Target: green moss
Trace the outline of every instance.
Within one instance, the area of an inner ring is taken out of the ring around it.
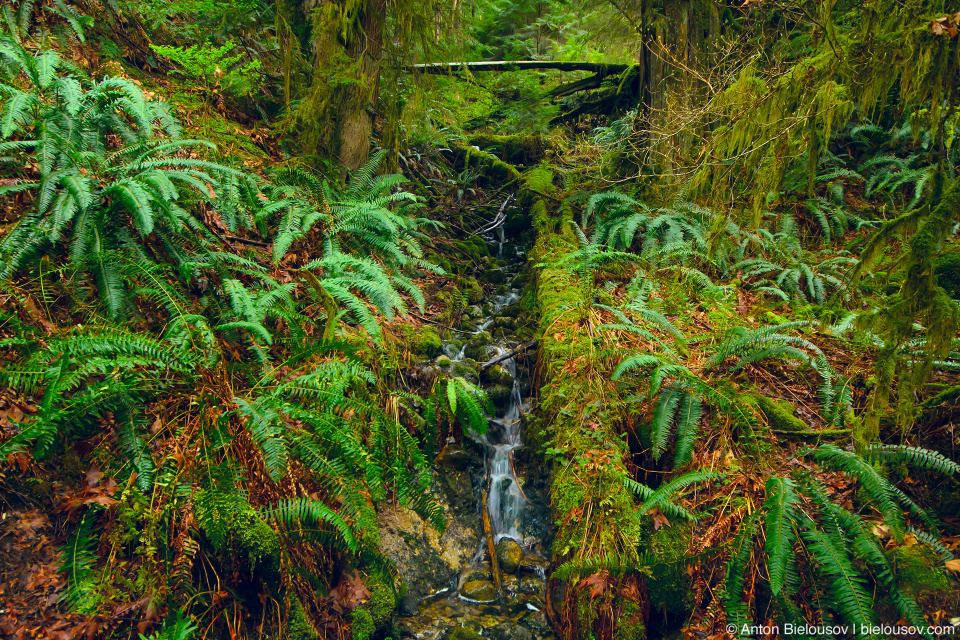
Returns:
[[[290,601],[290,607],[287,633],[285,637],[288,640],[316,640],[318,635],[307,618],[306,614],[300,601],[296,596],[291,596]]]
[[[472,277],[468,277],[463,279],[458,283],[469,304],[477,304],[483,301],[484,296],[484,292],[477,279]]]
[[[503,135],[481,134],[470,136],[469,140],[471,144],[485,150],[491,150],[498,154],[503,160],[512,164],[529,165],[542,159],[546,150],[546,146],[542,137],[538,135]]]
[[[482,637],[474,630],[462,627],[457,627],[447,631],[445,635],[443,636],[444,640],[481,640]]]
[[[615,630],[614,637],[615,640],[644,640],[646,637],[646,632],[642,608],[632,601],[628,600],[623,600],[621,607],[619,622]]]
[[[376,627],[371,613],[365,607],[361,607],[352,612],[352,622],[351,631],[353,640],[370,640],[376,631]]]
[[[438,333],[435,329],[427,327],[420,327],[414,337],[411,347],[414,354],[423,357],[432,358],[440,354],[442,347],[442,340]]]
[[[397,595],[389,575],[381,571],[372,574],[367,586],[371,592],[367,607],[377,628],[381,628],[390,621],[397,604]]]
[[[934,262],[934,271],[936,276],[937,284],[943,288],[952,298],[956,299],[960,298],[960,251],[950,251],[937,256]]]
[[[917,544],[912,546],[903,546],[895,548],[891,553],[892,559],[899,582],[907,590],[916,595],[923,592],[940,591],[946,591],[951,588],[950,581],[945,573],[942,562],[937,554],[925,546]]]
[[[660,610],[672,615],[682,614],[689,611],[693,606],[690,578],[682,565],[656,570],[648,580],[648,591],[651,605]],[[669,527],[663,526],[652,534],[648,546],[649,551],[661,562],[668,564],[685,558],[692,535],[692,527],[689,523],[678,522]]]
[[[281,544],[277,533],[251,508],[243,510],[231,524],[231,532],[237,539],[242,550],[247,552],[251,566],[270,572],[276,571],[279,566]]]
[[[802,420],[794,415],[795,409],[789,402],[779,399],[773,399],[757,393],[750,393],[743,396],[746,401],[755,407],[763,414],[773,431],[794,432],[802,432],[809,431],[810,427]]]

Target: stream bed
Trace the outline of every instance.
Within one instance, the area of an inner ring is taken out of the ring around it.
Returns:
[[[521,343],[515,332],[522,319],[523,271],[526,267],[526,256],[520,247],[503,241],[502,229],[493,229],[488,239],[498,260],[490,262],[502,272],[494,279],[504,282],[480,304],[470,307],[459,332],[443,342],[443,354],[432,364],[451,377],[461,376],[485,389],[495,409],[488,417],[488,431],[484,434],[465,433],[462,445],[449,440],[438,460],[455,455],[469,456],[473,463],[464,476],[469,476],[469,493],[472,499],[449,505],[449,515],[469,522],[475,547],[470,555],[463,556],[448,585],[426,591],[400,621],[400,636],[429,640],[457,637],[453,630],[464,628],[494,639],[544,640],[554,638],[543,611],[547,554],[552,534],[546,473],[523,444],[525,417],[532,408],[530,377],[533,359],[520,356],[497,360],[514,351]],[[489,522],[502,578],[502,596],[498,591],[492,573],[487,540],[482,523],[484,502],[488,510]]]

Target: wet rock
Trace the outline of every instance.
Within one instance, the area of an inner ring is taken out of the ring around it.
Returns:
[[[547,561],[541,558],[536,557],[532,555],[525,555],[520,565],[519,570],[521,573],[538,576],[542,577],[546,575],[546,571]]]
[[[400,598],[398,606],[398,612],[400,616],[411,617],[418,615],[418,599],[411,594],[407,594]]]
[[[500,385],[496,385],[486,390],[488,397],[497,409],[503,409],[508,406],[512,398],[512,391],[511,387]]]
[[[485,382],[496,385],[511,386],[513,382],[513,378],[510,374],[509,371],[500,365],[494,365],[489,367],[481,372],[481,379]]]
[[[463,447],[455,443],[445,445],[436,459],[437,465],[446,470],[465,471],[471,464],[474,458]]]
[[[519,593],[529,595],[539,595],[543,589],[543,584],[539,579],[530,577],[522,577],[519,581],[517,589]],[[542,608],[542,606],[538,606],[538,608]],[[533,604],[538,604],[534,602]]]
[[[465,359],[465,360],[453,362],[450,373],[455,377],[459,377],[463,378],[469,382],[476,384],[479,380],[476,361],[472,359]]]
[[[503,271],[496,269],[487,269],[480,275],[479,280],[486,284],[491,284],[500,285],[506,283],[506,276]]]
[[[479,319],[483,318],[483,312],[482,308],[478,305],[469,305],[464,311],[464,315],[469,318],[474,319]]]
[[[517,571],[524,557],[523,551],[517,541],[511,538],[501,538],[496,545],[496,553],[499,565],[505,573],[513,573]]]
[[[460,590],[460,596],[465,599],[472,601],[481,603],[494,602],[497,598],[497,593],[495,587],[491,582],[484,580],[476,580],[465,583]]]
[[[534,640],[534,633],[527,627],[521,624],[514,622],[506,622],[498,625],[489,630],[489,635],[492,640]]]
[[[507,316],[497,316],[494,322],[494,326],[497,328],[512,331],[516,329],[517,323],[515,318]]]
[[[442,640],[481,640],[481,637],[477,631],[461,627],[455,627],[444,632],[441,637]]]
[[[429,523],[420,518],[415,512],[400,506],[389,505],[381,509],[378,515],[381,551],[398,569],[410,595],[421,598],[431,592],[448,586],[459,574],[460,568],[470,562],[478,546],[481,536],[475,513],[454,509],[441,490],[436,497],[447,521],[447,526],[442,535]],[[453,473],[449,476],[468,476],[464,473]],[[465,484],[469,488],[469,478]]]
[[[472,567],[462,571],[460,576],[459,585],[462,586],[468,582],[479,581],[491,581],[490,573],[486,570]]]
[[[442,356],[437,357],[435,361],[436,365],[441,368],[445,368],[450,366],[452,361],[449,357],[445,355],[440,355]]]
[[[476,360],[485,360],[487,353],[487,348],[493,339],[489,331],[483,331],[471,337],[466,346],[465,355],[470,358]]]

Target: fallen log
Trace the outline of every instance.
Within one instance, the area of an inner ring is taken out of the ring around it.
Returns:
[[[521,354],[527,350],[536,346],[538,342],[537,340],[533,340],[524,344],[505,354],[500,355],[489,361],[480,365],[479,369],[482,371],[498,363]]]
[[[472,72],[485,71],[509,71],[538,69],[568,71],[589,71],[604,75],[618,74],[628,69],[632,65],[582,62],[524,60],[520,61],[492,61],[470,62],[430,63],[417,64],[408,66],[406,70],[416,70],[424,73],[439,74],[445,74],[462,69],[466,69]]]

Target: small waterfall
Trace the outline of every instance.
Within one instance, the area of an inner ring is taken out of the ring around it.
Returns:
[[[515,473],[513,458],[513,451],[521,444],[520,431],[521,414],[523,409],[519,383],[516,373],[516,366],[511,358],[502,362],[501,366],[511,374],[513,380],[511,400],[503,416],[490,421],[493,427],[484,440],[491,453],[489,460],[489,471],[488,508],[495,540],[505,537],[510,537],[521,543],[523,539],[519,530],[520,518],[526,499]],[[497,348],[496,358],[503,355],[503,349]],[[494,443],[494,438],[500,441]]]

